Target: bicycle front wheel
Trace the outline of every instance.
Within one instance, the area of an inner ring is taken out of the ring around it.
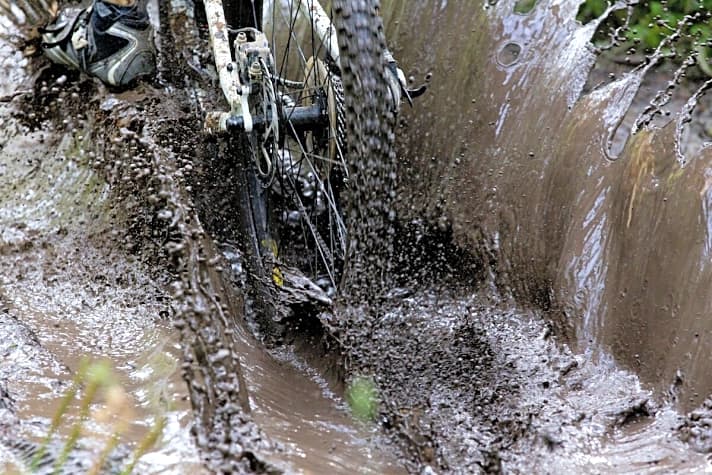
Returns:
[[[369,270],[366,256],[379,267],[377,281],[385,277],[385,254],[389,249],[389,217],[394,216],[389,204],[392,198],[395,172],[392,148],[395,115],[385,68],[386,45],[377,0],[335,0],[329,16],[338,36],[338,48],[318,36],[315,17],[308,14],[316,9],[316,0],[275,0],[264,5],[265,29],[273,47],[276,68],[275,83],[279,96],[295,106],[323,103],[329,118],[323,128],[301,131],[298,125],[290,122],[289,107],[286,108],[286,137],[277,175],[281,189],[288,197],[283,203],[289,212],[283,214],[294,231],[295,217],[299,216],[296,232],[287,233],[279,240],[283,254],[299,235],[307,252],[299,252],[300,268],[321,285],[328,284],[332,289],[339,288],[347,263],[351,283],[363,287],[374,269]],[[338,63],[328,52],[333,49],[338,50]]]
[[[256,154],[252,158],[260,167],[244,167],[263,171],[259,178],[264,189],[269,189],[264,206],[269,208],[269,235],[253,235],[251,243],[270,243],[277,266],[266,265],[257,270],[271,279],[277,293],[283,283],[279,265],[296,268],[331,296],[346,282],[353,289],[381,285],[386,276],[391,234],[390,226],[395,170],[392,148],[395,114],[385,69],[385,42],[377,2],[370,0],[336,0],[329,16],[338,36],[338,49],[319,37],[312,11],[317,0],[276,0],[261,2],[242,0],[232,16],[247,21],[261,14],[263,28],[272,48],[274,63],[271,86],[281,111],[279,134],[272,136],[270,169]],[[292,112],[303,106],[319,106],[324,112],[324,122],[306,127]],[[243,231],[249,234],[266,227],[257,225]],[[330,53],[338,50],[338,62]],[[252,185],[252,193],[259,189]]]

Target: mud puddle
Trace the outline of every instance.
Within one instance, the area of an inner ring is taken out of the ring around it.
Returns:
[[[15,417],[20,421],[20,429],[13,430],[13,437],[41,440],[49,431],[49,423],[59,409],[62,399],[83,359],[110,361],[118,384],[129,394],[131,409],[104,422],[89,421],[81,441],[86,450],[100,450],[112,432],[116,417],[128,419],[121,441],[131,448],[142,440],[160,415],[166,418],[166,426],[160,443],[143,458],[137,469],[142,473],[170,473],[203,472],[195,446],[186,428],[190,421],[191,410],[179,370],[179,351],[175,331],[158,316],[166,310],[151,294],[151,281],[133,266],[118,276],[109,271],[108,278],[139,278],[131,283],[102,282],[97,286],[96,270],[105,269],[110,256],[97,255],[91,249],[76,256],[70,251],[86,243],[60,241],[50,244],[37,237],[33,241],[40,249],[3,256],[3,265],[14,270],[16,275],[4,274],[0,292],[5,317],[16,320],[12,324],[25,326],[31,339],[10,338],[3,341],[3,349],[21,354],[4,361],[6,388],[14,400]],[[70,426],[78,420],[79,405],[74,402],[65,416],[61,436],[68,437]],[[61,272],[46,273],[47,265],[63,267]],[[45,358],[31,358],[36,351]],[[60,257],[52,253],[59,250],[64,254]],[[25,366],[19,366],[19,360],[25,361]],[[88,280],[77,279],[84,274]],[[102,406],[95,404],[93,410],[97,410]],[[77,269],[76,261],[84,265]]]
[[[50,423],[82,360],[109,360],[120,384],[130,396],[131,415],[121,442],[133,447],[142,439],[160,414],[167,418],[162,440],[143,460],[138,469],[143,473],[182,473],[201,469],[195,446],[185,429],[191,414],[185,388],[180,378],[178,336],[165,319],[168,307],[160,282],[155,273],[122,252],[122,246],[112,222],[117,214],[109,211],[107,185],[88,168],[78,145],[81,131],[64,135],[43,132],[12,137],[3,144],[0,220],[0,265],[4,270],[0,279],[0,297],[4,326],[2,380],[14,404],[12,418],[3,421],[6,438],[40,440],[48,433]],[[81,442],[88,450],[100,450],[110,435],[115,417],[106,422],[91,421]],[[78,408],[71,405],[60,434],[66,437],[72,424],[78,420]],[[4,450],[3,462],[7,473],[14,472],[11,453]]]
[[[252,417],[266,435],[277,444],[277,454],[266,456],[270,462],[289,473],[355,473],[386,474],[405,473],[403,464],[392,454],[398,450],[380,431],[377,424],[355,420],[342,396],[341,382],[331,366],[334,361],[314,367],[308,356],[302,351],[304,344],[287,344],[268,350],[252,334],[242,318],[235,324],[233,333],[248,391]],[[225,271],[225,279],[234,284],[224,291],[237,300],[240,290],[238,281],[245,277],[238,249],[233,244],[223,244],[219,247],[228,267]]]
[[[361,423],[353,419],[345,401],[331,390],[328,383],[317,370],[313,369],[290,348],[285,348],[276,353],[268,354],[259,348],[242,354],[246,362],[244,368],[249,390],[254,419],[269,437],[278,443],[283,451],[279,456],[278,466],[282,466],[290,473],[353,473],[386,474],[406,473],[401,461],[392,456],[397,448],[381,434],[378,426],[371,423]]]

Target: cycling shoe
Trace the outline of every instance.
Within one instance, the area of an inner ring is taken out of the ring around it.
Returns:
[[[97,77],[107,84],[115,86],[126,86],[138,77],[154,74],[155,70],[155,49],[153,39],[153,31],[146,10],[139,6],[123,7],[97,1],[93,5],[86,7],[66,7],[54,21],[41,30],[42,36],[42,46],[46,55],[56,63],[80,70]]]

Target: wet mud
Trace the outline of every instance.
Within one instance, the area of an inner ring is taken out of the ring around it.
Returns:
[[[485,295],[449,282],[446,288],[436,286],[397,300],[372,329],[371,338],[388,348],[361,348],[359,352],[362,370],[373,374],[382,391],[387,417],[383,424],[408,448],[414,464],[409,467],[415,472],[429,466],[437,472],[470,473],[638,473],[648,471],[697,470],[707,466],[705,456],[690,451],[685,444],[670,434],[680,422],[678,414],[669,407],[656,403],[653,392],[642,388],[634,375],[617,369],[610,361],[595,363],[572,351],[552,333],[552,328],[537,315],[490,299]]]
[[[330,314],[304,314],[277,343],[266,345],[244,314],[244,272],[233,212],[235,192],[225,143],[196,134],[202,114],[221,101],[208,70],[207,45],[187,10],[178,5],[154,8],[161,44],[161,65],[157,79],[126,92],[111,91],[90,79],[49,67],[41,58],[24,58],[7,39],[0,40],[0,64],[13,81],[0,83],[0,146],[0,263],[6,271],[0,277],[0,436],[39,441],[83,354],[110,359],[137,408],[126,445],[135,446],[159,410],[170,420],[162,440],[142,460],[141,473],[363,473],[609,473],[697,472],[709,468],[710,417],[706,314],[707,240],[705,155],[680,160],[677,122],[637,132],[612,160],[607,146],[644,76],[642,70],[594,88],[585,86],[596,58],[588,45],[595,27],[576,24],[574,2],[540,1],[529,14],[514,13],[514,2],[391,2],[382,4],[387,35],[399,60],[417,80],[432,76],[429,93],[399,120],[397,157],[400,176],[393,247],[378,257],[376,276],[364,273],[355,280],[374,298],[351,298]],[[357,422],[348,409],[344,389],[355,376],[373,381],[378,392],[378,414],[374,423]],[[10,450],[2,450],[0,460],[11,473],[18,461]],[[99,426],[84,441],[91,451],[107,430]]]
[[[682,84],[657,117],[628,138],[628,133],[653,110],[644,107],[675,78],[675,68],[630,67],[601,82],[588,76],[597,59],[591,44],[597,22],[582,26],[575,19],[579,2],[539,1],[527,15],[515,12],[515,2],[489,2],[476,8],[453,2],[424,2],[414,5],[396,1],[386,3],[387,30],[399,59],[410,67],[414,80],[432,75],[430,93],[419,104],[428,112],[406,112],[401,150],[401,219],[423,220],[452,231],[455,243],[482,261],[486,282],[523,305],[543,311],[555,332],[594,361],[607,361],[611,354],[618,363],[639,375],[655,401],[687,411],[699,405],[710,391],[708,337],[707,197],[708,151],[687,137],[701,122],[686,123],[709,107],[702,82]],[[687,416],[686,441],[705,436],[704,406]],[[615,471],[655,470],[652,465],[625,465],[626,448],[652,435],[621,437],[622,462]],[[663,417],[672,433],[678,425]]]
[[[2,383],[8,403],[2,422],[2,473],[17,473],[22,465],[10,447],[42,439],[48,433],[50,424],[83,359],[110,360],[118,381],[129,395],[132,415],[121,443],[136,445],[142,439],[159,415],[166,416],[166,426],[161,443],[148,452],[136,469],[146,473],[173,473],[184,470],[203,471],[195,444],[185,429],[193,414],[180,375],[180,354],[177,336],[167,318],[170,308],[165,289],[167,274],[147,265],[140,255],[134,255],[128,229],[128,199],[115,208],[111,186],[89,163],[96,150],[88,145],[101,131],[77,104],[87,96],[83,87],[62,88],[68,77],[61,75],[49,76],[35,84],[29,64],[13,43],[3,43],[4,70],[3,94],[13,96],[2,107],[2,184],[0,188],[0,259],[3,270],[0,280],[0,306],[2,314]],[[77,453],[91,463],[111,433],[118,414],[104,422],[92,421]],[[72,424],[78,420],[78,409],[71,405],[59,437],[66,437]],[[71,115],[63,111],[64,98]],[[3,28],[13,28],[3,18]]]

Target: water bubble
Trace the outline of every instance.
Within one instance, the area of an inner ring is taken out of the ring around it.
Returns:
[[[169,220],[172,218],[173,214],[170,210],[166,209],[162,209],[157,213],[157,217],[162,220]]]
[[[504,45],[498,53],[497,58],[498,63],[504,66],[510,66],[516,64],[519,60],[521,53],[522,49],[520,45],[513,42],[509,42]]]

